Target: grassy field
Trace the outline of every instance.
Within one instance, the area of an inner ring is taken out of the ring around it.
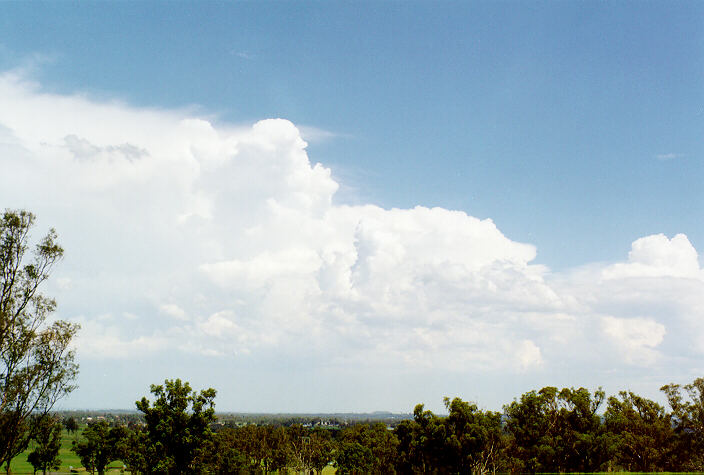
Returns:
[[[70,473],[71,468],[76,469],[80,472],[85,472],[81,466],[81,462],[77,455],[71,451],[72,443],[75,439],[76,435],[70,434],[63,429],[62,434],[60,454],[61,466],[58,472],[65,473]],[[34,474],[32,465],[27,462],[27,455],[34,449],[31,443],[30,447],[24,452],[13,459],[11,463],[11,469],[13,474]],[[119,473],[123,465],[119,462],[113,462],[110,466],[112,473]],[[4,473],[5,468],[3,465],[2,472]]]

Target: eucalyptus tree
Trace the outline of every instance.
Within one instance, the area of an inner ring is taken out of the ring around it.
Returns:
[[[397,471],[404,473],[426,473],[440,470],[443,471],[448,459],[446,440],[448,427],[444,424],[444,419],[436,415],[431,410],[426,410],[424,404],[417,404],[414,409],[414,416],[412,420],[404,420],[396,428],[394,432],[398,440],[398,448]]]
[[[72,417],[67,417],[63,419],[62,423],[64,427],[69,433],[74,435],[74,437],[77,436],[79,426],[78,422],[75,417],[71,416]]]
[[[107,421],[98,421],[89,425],[83,432],[83,440],[77,443],[73,441],[73,450],[79,457],[84,467],[92,473],[96,471],[101,475],[105,474],[105,469],[111,462],[125,458],[127,454],[128,429],[124,427],[119,426],[111,428]]]
[[[30,246],[30,233],[35,221],[35,216],[27,211],[6,210],[0,219],[0,466],[5,463],[9,474],[9,461],[26,448],[29,441],[28,420],[31,415],[47,415],[56,401],[76,388],[72,384],[77,374],[78,367],[74,360],[74,353],[69,346],[78,329],[78,325],[59,320],[49,323],[48,319],[56,307],[56,302],[42,294],[39,290],[63,255],[63,249],[57,242],[57,233],[52,228],[34,247]]]
[[[673,456],[678,462],[678,469],[695,472],[704,472],[704,378],[697,378],[691,383],[683,386],[674,383],[663,386],[661,390],[665,393],[672,411],[671,417],[675,435],[674,451]]]
[[[307,473],[313,471],[322,470],[332,459],[332,443],[330,435],[324,431],[314,430],[304,427],[300,424],[295,424],[287,428],[287,443],[290,455],[289,462],[295,470]]]
[[[450,399],[445,397],[445,405],[449,413],[445,421],[447,428],[446,452],[451,472],[480,474],[495,473],[499,467],[504,449],[504,441],[502,425],[502,415],[496,412],[479,410],[476,404],[464,401],[459,398]]]
[[[28,454],[27,460],[34,468],[35,472],[41,470],[44,475],[48,470],[58,470],[60,466],[61,460],[59,456],[59,452],[61,447],[61,439],[62,425],[59,419],[49,415],[43,416],[36,416],[31,419],[32,439],[36,444],[33,451]]]
[[[670,417],[661,405],[653,401],[637,395],[629,391],[621,391],[618,398],[610,396],[604,418],[607,433],[612,442],[611,446],[616,467],[629,471],[648,472],[667,470],[672,468],[676,462],[672,457],[673,441],[673,430]]]
[[[137,409],[143,413],[146,424],[144,430],[137,432],[130,449],[129,460],[133,472],[168,474],[192,474],[201,472],[206,455],[213,450],[214,434],[209,426],[215,421],[214,399],[217,392],[211,388],[197,392],[193,391],[188,382],[183,382],[179,379],[165,381],[164,385],[151,385],[150,391],[156,397],[152,404],[146,397],[136,402]]]
[[[250,467],[249,460],[238,448],[238,435],[236,429],[229,427],[225,427],[215,434],[213,442],[213,451],[207,461],[207,465],[210,472],[220,475],[225,475],[235,473],[246,473]]]
[[[354,441],[358,442],[372,451],[373,459],[373,471],[379,473],[393,473],[397,462],[397,458],[399,441],[394,432],[389,430],[384,423],[379,422],[371,424],[356,424],[347,429],[343,430],[341,440]]]
[[[338,449],[335,462],[336,472],[341,475],[350,475],[373,473],[374,461],[374,457],[372,451],[369,447],[364,446],[358,442],[343,442]]]
[[[606,438],[602,424],[597,412],[604,400],[605,393],[600,389],[592,393],[585,389],[545,387],[540,390],[528,392],[504,407],[505,427],[509,437],[509,455],[518,470],[530,472],[554,472],[597,471],[607,460]]]

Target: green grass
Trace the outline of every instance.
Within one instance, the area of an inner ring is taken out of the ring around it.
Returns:
[[[61,448],[59,452],[59,456],[61,460],[61,465],[58,471],[60,472],[69,473],[71,468],[77,469],[84,472],[79,457],[71,450],[72,444],[78,434],[69,434],[66,430],[62,430],[61,444]],[[31,464],[27,462],[27,455],[35,448],[31,443],[28,449],[13,459],[11,463],[11,469],[13,474],[33,474],[33,468]],[[118,462],[112,462],[109,467],[114,472],[118,472],[122,467],[122,463]],[[4,473],[6,467],[3,466],[0,473]],[[80,433],[84,427],[81,427],[79,430]]]

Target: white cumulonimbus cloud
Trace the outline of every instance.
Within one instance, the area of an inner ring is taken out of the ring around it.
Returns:
[[[671,361],[703,356],[704,276],[696,251],[684,234],[638,238],[624,262],[587,266],[558,274],[534,263],[536,247],[508,239],[492,221],[441,208],[385,209],[374,205],[352,206],[334,202],[338,184],[324,165],[310,163],[300,130],[288,120],[270,119],[245,127],[214,123],[181,111],[143,108],[76,95],[49,94],[17,72],[0,75],[0,196],[5,207],[31,209],[43,224],[57,227],[67,253],[51,289],[61,303],[61,316],[84,323],[78,348],[81,359],[127,359],[176,352],[229,360],[244,357],[304,359],[307,365],[375,371],[435,371],[520,374],[549,371],[571,365],[580,371],[607,372],[615,368],[658,366],[666,373]]]

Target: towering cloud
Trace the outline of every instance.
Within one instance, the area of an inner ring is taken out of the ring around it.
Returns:
[[[649,236],[636,240],[625,262],[587,266],[557,275],[535,262],[536,247],[507,238],[492,222],[442,208],[384,209],[376,205],[348,206],[334,201],[338,185],[324,165],[310,163],[302,135],[293,123],[279,119],[262,120],[247,128],[197,119],[185,111],[148,109],[76,95],[51,95],[15,72],[0,76],[0,196],[5,207],[32,209],[43,224],[57,227],[68,254],[53,283],[62,316],[84,323],[78,354],[83,361],[143,358],[186,353],[211,358],[215,366],[247,357],[253,373],[273,357],[299,362],[314,371],[332,368],[393,376],[394,372],[438,371],[482,377],[556,371],[565,367],[597,377],[615,368],[652,366],[666,373],[677,370],[673,361],[701,357],[704,308],[704,276],[695,250],[684,234]]]

